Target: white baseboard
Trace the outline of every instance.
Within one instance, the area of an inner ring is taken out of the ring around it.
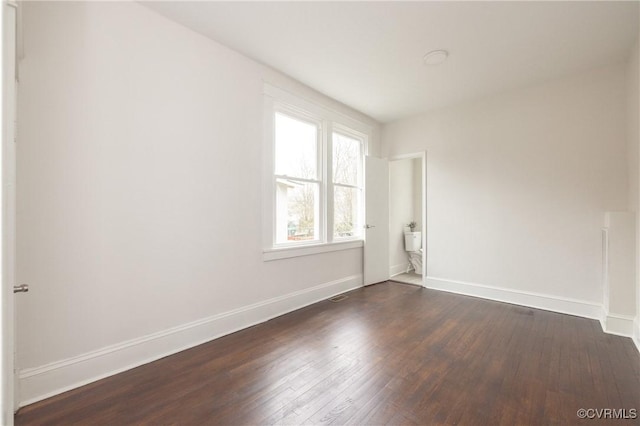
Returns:
[[[363,286],[363,275],[354,275],[247,306],[107,347],[70,358],[34,368],[23,369],[19,373],[20,388],[19,405],[21,407],[104,378],[162,358],[265,321],[336,295]]]
[[[602,316],[602,306],[596,303],[572,299],[537,293],[527,292],[504,288],[488,286],[469,282],[457,281],[427,276],[426,283],[427,288],[439,290],[487,299],[535,308],[593,319],[601,320]]]
[[[527,292],[460,281],[451,280],[427,276],[426,281],[426,287],[428,288],[508,303],[598,320],[604,332],[620,336],[632,338],[639,352],[640,350],[640,315],[634,317],[612,314],[607,312],[602,305],[596,303],[537,293]]]
[[[600,321],[603,331],[607,333],[625,337],[629,337],[634,338],[634,317],[614,314],[609,313],[603,306],[601,319]]]
[[[406,263],[394,265],[390,267],[389,276],[391,277],[404,273],[406,273],[408,268],[410,267],[410,263],[406,261]]]

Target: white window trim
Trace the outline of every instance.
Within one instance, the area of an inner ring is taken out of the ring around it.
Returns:
[[[312,245],[287,247],[264,249],[263,252],[263,261],[270,261],[290,258],[339,251],[364,247],[364,242],[361,238],[357,240],[339,241],[331,243],[319,243]]]
[[[264,134],[265,138],[263,164],[263,260],[267,261],[363,247],[364,234],[360,233],[357,237],[333,238],[333,215],[329,214],[333,209],[333,193],[332,152],[329,152],[329,140],[334,132],[362,140],[362,157],[367,155],[372,127],[344,114],[295,95],[265,82],[264,87]],[[276,244],[275,169],[275,142],[274,115],[276,111],[314,123],[320,122],[320,130],[319,143],[322,150],[319,154],[318,178],[321,182],[320,196],[320,241],[316,240],[281,244]],[[364,218],[364,203],[360,212],[360,223]],[[363,188],[363,182],[359,182],[359,187]],[[360,179],[364,178],[361,170]]]

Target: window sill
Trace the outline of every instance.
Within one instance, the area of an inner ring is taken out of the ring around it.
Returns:
[[[311,255],[330,252],[345,250],[363,247],[364,243],[363,240],[352,240],[348,241],[334,242],[333,243],[304,246],[289,247],[268,249],[263,250],[263,262],[289,258]]]

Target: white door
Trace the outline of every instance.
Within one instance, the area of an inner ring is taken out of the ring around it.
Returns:
[[[15,146],[16,94],[17,90],[16,73],[16,48],[17,10],[15,5],[4,1],[2,7],[2,73],[2,159],[1,163],[2,195],[1,221],[2,233],[2,313],[1,317],[2,325],[2,386],[1,391],[2,415],[1,424],[6,425],[13,425],[13,416],[18,402],[15,396],[14,384],[18,382],[14,381],[14,308],[15,246]]]
[[[367,156],[365,163],[365,199],[366,206],[364,260],[364,284],[368,285],[388,280],[389,276],[389,204],[389,169],[388,160]]]

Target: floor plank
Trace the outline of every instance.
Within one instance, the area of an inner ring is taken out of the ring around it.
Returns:
[[[363,424],[595,424],[594,420],[580,420],[575,413],[579,408],[640,410],[640,356],[630,339],[603,334],[597,321],[426,289],[410,285],[389,282],[352,291],[345,300],[336,303],[324,301],[267,322],[20,409],[16,417],[16,425],[213,424]],[[622,421],[628,424],[640,424],[638,418]]]

